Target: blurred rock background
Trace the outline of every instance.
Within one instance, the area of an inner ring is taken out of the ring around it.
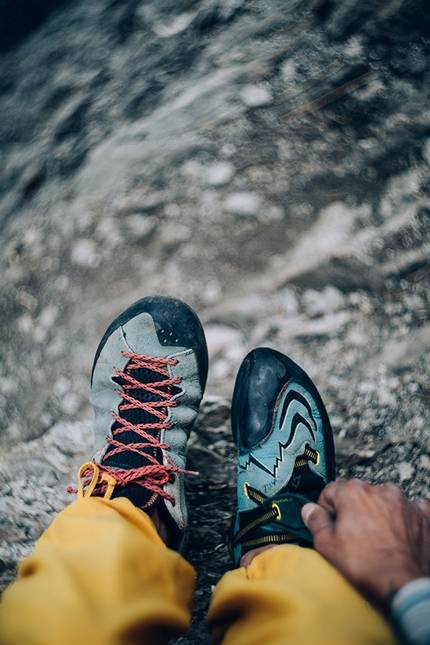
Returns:
[[[0,1],[0,318],[0,563],[2,585],[13,578],[17,560],[30,551],[40,532],[69,500],[65,490],[81,461],[89,456],[92,443],[88,385],[94,351],[107,325],[124,308],[145,294],[177,295],[194,307],[204,323],[212,360],[203,410],[191,438],[190,463],[197,463],[202,477],[189,482],[191,533],[189,558],[198,568],[193,630],[182,643],[206,643],[203,618],[212,585],[230,565],[226,534],[234,507],[235,481],[234,449],[229,432],[229,402],[238,365],[251,347],[266,345],[287,353],[309,373],[323,395],[336,435],[339,475],[400,483],[412,498],[430,496],[430,332],[429,309],[430,257],[430,120],[429,95],[430,10],[426,1],[281,0],[87,0],[12,2]]]

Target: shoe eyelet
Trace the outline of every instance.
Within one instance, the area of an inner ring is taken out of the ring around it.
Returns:
[[[277,504],[273,502],[272,504],[272,508],[276,511],[277,514],[274,519],[276,520],[280,520],[282,517],[282,515],[279,507],[278,504]]]

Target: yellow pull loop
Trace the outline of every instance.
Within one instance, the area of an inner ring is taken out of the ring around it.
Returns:
[[[107,489],[104,495],[104,499],[110,499],[112,495],[115,486],[117,482],[117,480],[112,476],[107,473],[102,473],[101,478],[101,480],[107,482]]]
[[[97,483],[99,475],[99,469],[97,465],[92,462],[87,462],[81,466],[78,472],[78,500],[86,497],[90,497]],[[83,483],[82,481],[84,472],[89,469],[93,469],[93,475],[90,483],[85,493],[83,490]],[[112,494],[112,491],[109,493]]]

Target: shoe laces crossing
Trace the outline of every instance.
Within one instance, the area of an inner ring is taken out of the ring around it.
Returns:
[[[160,441],[161,431],[170,429],[175,424],[167,422],[170,408],[178,406],[179,402],[172,399],[175,387],[183,380],[179,377],[171,377],[167,366],[178,364],[176,359],[147,356],[123,350],[122,355],[129,360],[124,370],[114,369],[122,388],[115,391],[123,400],[118,409],[118,414],[110,412],[115,422],[112,431],[112,437],[106,435],[106,440],[110,445],[97,469],[97,481],[90,491],[97,495],[109,492],[104,473],[114,478],[117,486],[125,486],[131,483],[136,484],[174,503],[174,497],[163,489],[163,485],[174,481],[175,473],[198,474],[177,467],[165,452],[162,464],[155,456],[158,450],[170,451],[170,446]],[[138,467],[125,469],[109,466],[103,462],[108,458],[124,452],[132,452],[150,462]],[[123,411],[140,411],[157,419],[144,423],[135,423],[122,416]],[[147,382],[139,380],[129,373],[136,370],[147,370],[160,376],[160,380]],[[89,490],[95,471],[89,467],[82,473],[83,481],[83,489]],[[159,400],[142,401],[130,394],[131,390],[144,392]],[[121,441],[121,434],[133,432],[140,437],[141,441],[126,443]]]

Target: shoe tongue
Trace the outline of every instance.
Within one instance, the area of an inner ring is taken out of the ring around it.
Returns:
[[[110,445],[103,460],[103,465],[127,470],[139,468],[151,464],[150,460],[143,454],[139,454],[133,451],[125,450],[119,453],[108,456],[116,447]],[[137,484],[130,483],[125,488],[117,487],[114,491],[112,498],[123,496],[127,497],[135,505],[142,508],[147,505],[154,493]],[[157,424],[164,421],[153,414],[140,408],[123,409],[123,405],[128,405],[127,401],[120,404],[118,413],[121,418],[135,425],[140,424]],[[140,369],[130,370],[126,369],[126,373],[139,382],[146,384],[164,381],[170,378],[147,369]],[[112,428],[116,440],[125,445],[146,442],[137,432],[127,431],[115,435],[115,431],[121,427],[121,423],[115,422]],[[163,400],[163,397],[141,388],[126,389],[128,395],[141,402],[154,402]],[[149,454],[156,458],[158,462],[162,463],[162,457],[161,448],[147,448],[141,449],[142,453]],[[153,429],[149,428],[144,431],[158,439],[161,433],[160,429]],[[156,388],[166,392],[169,391],[173,395],[178,388],[170,386],[161,386]],[[122,387],[128,382],[120,376],[113,379]],[[163,407],[156,410],[162,411]]]

